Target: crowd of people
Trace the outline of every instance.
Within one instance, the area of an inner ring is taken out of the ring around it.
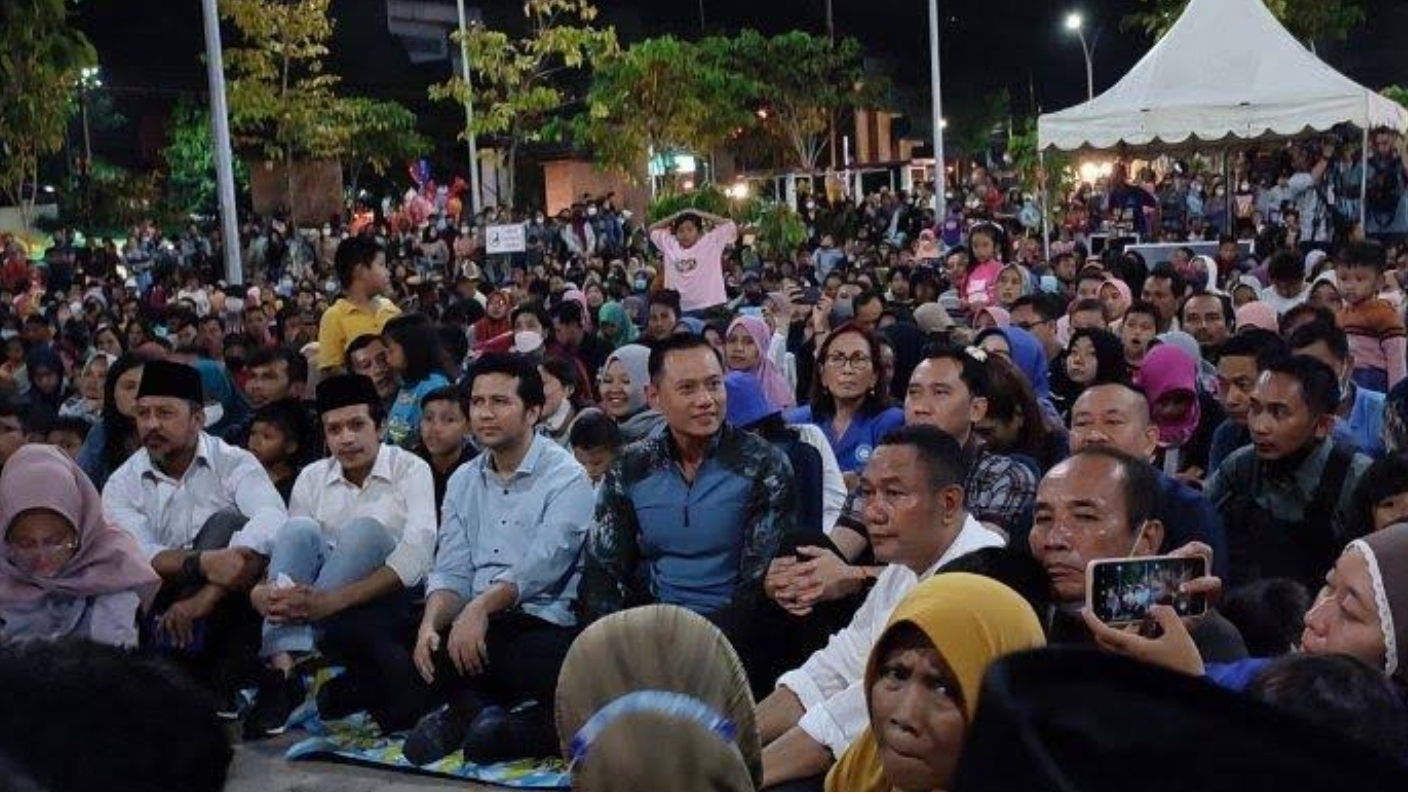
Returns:
[[[1408,388],[1400,237],[1380,228],[1297,231],[1336,150],[1288,146],[1282,168],[1250,205],[1252,256],[1239,245],[1240,219],[1191,208],[1204,189],[1179,170],[1130,182],[1123,164],[1068,219],[1049,255],[983,168],[936,213],[926,192],[884,191],[857,201],[802,198],[806,245],[760,257],[752,228],[694,209],[643,224],[609,198],[586,199],[552,217],[493,209],[461,222],[435,206],[421,219],[370,212],[303,234],[281,219],[250,220],[240,242],[249,284],[220,281],[221,243],[192,227],[171,238],[146,223],[121,247],[62,232],[41,258],[8,239],[0,272],[0,666],[6,686],[81,692],[59,674],[170,688],[150,701],[204,704],[173,711],[211,742],[149,763],[191,766],[158,779],[202,781],[230,758],[217,721],[236,719],[249,742],[280,734],[310,696],[325,721],[365,712],[419,766],[458,752],[476,764],[560,755],[580,787],[926,789],[1023,779],[985,748],[1012,699],[1036,663],[1061,668],[1073,646],[1163,669],[1119,680],[1183,692],[1184,678],[1237,694],[1187,698],[1184,707],[1271,709],[1363,754],[1355,780],[1408,773],[1402,642],[1408,641]],[[1210,574],[1179,584],[1177,596],[1214,607],[1184,619],[1160,602],[1135,626],[1106,626],[1090,610],[1088,563],[1159,555],[1203,558]],[[39,786],[77,785],[75,766],[13,710],[0,724],[0,769]],[[1091,256],[1092,233],[1156,230],[1167,240],[1217,239],[1215,257],[1182,248],[1158,263],[1111,245]],[[514,219],[527,223],[526,252],[487,255],[484,227]],[[344,670],[310,694],[305,674],[325,663]],[[1271,761],[1231,755],[1203,772]]]

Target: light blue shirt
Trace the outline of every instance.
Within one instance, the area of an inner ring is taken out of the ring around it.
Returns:
[[[581,576],[581,552],[594,513],[594,489],[583,467],[565,450],[550,439],[535,435],[529,451],[507,482],[490,469],[492,455],[487,452],[460,467],[448,481],[438,548],[426,591],[448,590],[470,600],[500,582],[514,583],[518,592],[518,609],[555,625],[572,626],[577,622],[573,609]]]
[[[1333,435],[1335,439],[1372,458],[1382,457],[1386,452],[1383,435],[1385,397],[1383,393],[1355,386],[1355,396],[1348,418],[1337,418],[1333,430]]]
[[[413,386],[407,384],[401,388],[388,414],[384,441],[404,449],[413,450],[420,442],[421,401],[429,393],[439,388],[450,385],[448,379],[439,372],[432,372],[428,377]]]

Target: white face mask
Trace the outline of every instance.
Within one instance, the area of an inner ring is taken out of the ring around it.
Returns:
[[[324,283],[325,291],[330,294],[336,292],[338,287],[338,282],[334,280],[330,280]]]
[[[9,340],[18,337],[18,332],[12,329],[4,329],[0,331],[0,340]]]
[[[516,351],[520,353],[530,353],[535,351],[542,347],[544,340],[542,335],[537,332],[529,330],[530,331],[523,331],[515,332],[514,337],[514,346]]]

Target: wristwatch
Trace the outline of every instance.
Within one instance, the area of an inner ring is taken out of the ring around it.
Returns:
[[[181,570],[183,579],[190,585],[203,585],[206,581],[206,577],[201,569],[200,562],[200,552],[193,552],[183,559]]]

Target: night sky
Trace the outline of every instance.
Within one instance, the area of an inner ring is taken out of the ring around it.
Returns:
[[[1151,44],[1141,33],[1120,31],[1119,16],[1134,6],[1136,0],[941,0],[943,85],[946,117],[960,114],[996,90],[1007,88],[1019,116],[1035,108],[1051,112],[1084,99],[1083,57],[1077,40],[1061,26],[1066,12],[1079,9],[1086,16],[1088,33],[1100,30],[1095,52],[1096,92],[1111,86]],[[183,93],[202,96],[206,90],[200,5],[196,0],[107,0],[84,4],[81,25],[97,46],[106,84],[114,93],[119,108],[131,119],[142,119]],[[435,137],[454,128],[454,110],[425,101],[425,86],[448,75],[448,62],[420,68],[409,63],[398,41],[386,32],[384,0],[333,0],[332,13],[338,21],[331,67],[344,78],[344,90],[400,100],[421,114],[423,126]],[[869,53],[891,63],[897,87],[926,102],[913,111],[927,117],[928,55],[926,0],[833,0],[837,34],[858,38]],[[1403,24],[1370,24],[1349,42],[1321,50],[1335,67],[1372,85],[1408,80],[1390,33],[1408,24],[1408,0],[1367,0],[1377,21]],[[706,28],[711,33],[753,26],[767,34],[797,28],[825,32],[825,0],[703,0]],[[700,33],[700,0],[598,0],[604,23],[615,25],[624,43],[667,32],[690,37]],[[479,4],[490,27],[522,20],[517,0],[490,0]],[[99,142],[116,148],[131,129]]]

